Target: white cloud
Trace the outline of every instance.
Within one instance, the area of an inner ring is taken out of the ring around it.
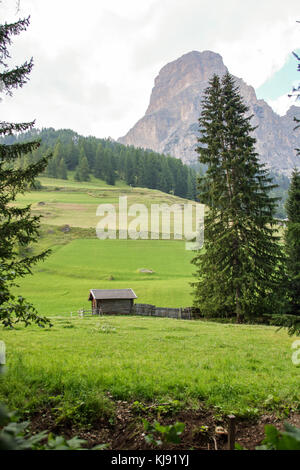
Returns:
[[[243,78],[250,84],[256,88],[260,86],[267,80],[277,71],[281,69],[284,65],[288,56],[300,45],[300,27],[296,23],[294,17],[281,15],[282,17],[274,18],[274,21],[266,20],[258,25],[253,18],[253,33],[246,29],[240,32],[238,41],[226,41],[216,46],[229,66],[232,73]]]
[[[288,110],[291,106],[296,106],[300,107],[300,103],[299,99],[297,100],[296,101],[296,97],[289,97],[288,94],[284,94],[286,95],[281,96],[275,100],[266,100],[267,102],[272,108],[276,113],[282,116],[286,114]]]
[[[33,55],[35,63],[30,82],[11,99],[6,99],[1,103],[2,119],[19,120],[30,120],[36,116],[38,126],[68,127],[86,135],[109,136],[116,138],[126,133],[144,113],[148,104],[155,77],[163,65],[192,50],[212,50],[221,54],[230,71],[257,88],[283,65],[288,54],[299,46],[300,25],[296,23],[299,0],[226,0],[184,0],[90,0],[21,0],[21,17],[31,13],[31,24],[27,32],[15,38],[12,53],[14,63],[20,63]],[[14,0],[3,0],[0,5],[1,17],[8,21],[16,17]],[[283,110],[283,103],[274,105]]]
[[[267,102],[272,108],[276,113],[282,116],[285,115],[291,106],[295,106],[300,107],[300,98],[298,90],[297,92],[299,85],[300,87],[300,82],[298,81],[293,81],[292,80],[290,89],[295,89],[295,90],[294,94],[292,91],[281,96],[274,100],[266,100]]]

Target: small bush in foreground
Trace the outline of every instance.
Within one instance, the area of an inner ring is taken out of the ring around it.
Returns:
[[[143,420],[144,428],[146,432],[145,435],[145,440],[147,443],[158,447],[164,444],[169,443],[180,444],[180,437],[183,432],[185,427],[184,423],[177,422],[173,425],[169,425],[165,426],[161,425],[160,423],[156,421],[152,424],[147,421],[148,420]]]
[[[47,431],[46,431],[33,435],[28,431],[29,421],[19,423],[15,414],[6,410],[6,409],[0,406],[0,426],[4,426],[0,432],[0,450],[86,450],[81,447],[87,443],[87,441],[75,437],[68,440],[61,436],[56,436],[51,433],[47,435]],[[102,450],[106,448],[107,444],[102,444],[93,448],[92,450]]]
[[[288,423],[284,423],[285,431],[278,431],[276,427],[272,425],[265,425],[265,438],[263,441],[261,446],[256,447],[256,450],[300,450],[300,429],[293,426]]]
[[[53,408],[53,410],[56,416],[56,424],[73,424],[88,425],[103,418],[109,418],[113,417],[114,413],[112,402],[100,394],[87,393],[84,398],[79,397],[78,399],[70,401],[63,401]]]
[[[273,425],[265,425],[265,437],[260,446],[256,446],[256,450],[300,450],[300,428],[295,427],[288,423],[285,423],[284,427],[285,429],[284,431],[280,431]],[[235,448],[237,450],[245,450],[243,447],[236,443]]]

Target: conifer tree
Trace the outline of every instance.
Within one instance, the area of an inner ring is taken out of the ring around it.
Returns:
[[[115,185],[116,177],[116,173],[113,167],[112,161],[110,159],[107,167],[107,171],[105,179],[106,183],[110,185]]]
[[[295,168],[292,174],[291,184],[289,189],[288,196],[286,203],[286,208],[288,219],[287,229],[285,235],[285,242],[287,255],[288,293],[288,313],[300,315],[300,172]],[[300,129],[300,119],[294,116],[294,120],[297,124],[295,130]],[[299,87],[295,90],[297,99],[300,100],[300,85],[297,86]],[[298,70],[300,73],[300,58],[295,52],[294,55],[298,62]],[[297,155],[300,156],[300,148],[296,148]]]
[[[63,158],[61,158],[58,165],[57,170],[57,177],[61,179],[67,180],[68,178],[67,171],[67,167]]]
[[[20,247],[26,247],[37,240],[41,218],[31,215],[30,206],[22,208],[14,206],[17,194],[25,191],[29,186],[34,185],[35,177],[43,171],[47,164],[47,158],[42,158],[36,163],[32,163],[22,166],[15,166],[16,162],[23,156],[29,154],[39,147],[40,143],[35,141],[25,143],[0,144],[0,322],[5,326],[11,327],[18,322],[23,322],[27,325],[34,322],[40,325],[50,323],[46,318],[39,317],[35,308],[24,299],[21,295],[17,296],[12,293],[12,289],[16,284],[16,279],[32,272],[32,267],[39,261],[44,259],[48,252],[44,252],[35,256],[30,256],[24,249],[20,256]],[[8,50],[12,37],[27,29],[29,22],[29,18],[9,24],[0,25],[0,82],[3,86],[2,90],[11,96],[12,90],[22,87],[27,81],[33,65],[32,60],[9,70],[6,61],[10,56]],[[14,123],[0,122],[0,136],[11,136],[15,133],[25,132],[33,128],[35,122],[27,123]]]
[[[187,190],[186,195],[187,199],[193,200],[194,199],[194,195],[192,179],[191,173],[192,172],[188,171],[187,176]]]
[[[81,177],[81,181],[90,181],[90,170],[87,158],[88,157],[84,156],[80,159],[80,165],[79,163]]]
[[[288,217],[288,222],[285,234],[286,265],[287,271],[286,291],[287,303],[286,310],[284,315],[274,315],[270,316],[271,323],[282,328],[287,327],[289,335],[300,335],[300,174],[298,170],[294,169],[288,194],[288,198],[285,206]],[[300,85],[296,88],[294,87],[290,96],[296,96],[296,99],[300,100]],[[294,130],[300,129],[300,119],[294,116],[294,120],[297,124]],[[300,73],[300,57],[295,53],[293,53],[298,62],[298,70]],[[300,156],[300,148],[296,148],[297,155]]]
[[[291,184],[288,193],[288,198],[286,204],[286,208],[288,219],[287,228],[285,234],[285,244],[287,257],[286,261],[287,265],[287,273],[288,277],[287,284],[287,288],[288,306],[287,313],[296,315],[300,315],[300,172],[295,168],[292,175]]]
[[[58,139],[54,148],[53,153],[53,157],[52,157],[54,177],[57,178],[63,179],[67,179],[67,174],[66,170],[65,165],[63,162],[64,158],[64,155],[63,146],[60,140]]]
[[[45,171],[46,176],[53,178],[57,178],[58,177],[57,170],[57,162],[51,155],[51,158],[49,160],[48,165]]]
[[[67,166],[68,170],[73,170],[77,167],[79,160],[79,153],[78,146],[74,144],[73,140],[71,140],[66,147],[65,152],[66,157],[65,159]]]
[[[194,304],[207,316],[235,316],[238,322],[242,322],[245,318],[263,314],[274,310],[278,313],[280,293],[278,287],[281,283],[283,274],[281,262],[283,257],[276,230],[276,222],[274,218],[276,199],[269,196],[269,192],[273,189],[272,180],[259,160],[255,148],[255,140],[252,136],[251,116],[247,116],[248,110],[242,99],[231,75],[227,73],[222,80],[216,75],[211,79],[204,96],[203,109],[199,122],[201,135],[198,148],[199,162],[208,166],[206,175],[200,179],[199,186],[200,191],[199,196],[200,202],[206,204],[209,208],[205,221],[205,235],[204,250],[198,251],[192,261],[196,268],[194,287]]]
[[[103,176],[102,171],[103,173],[103,164],[102,160],[103,156],[103,148],[101,143],[99,143],[96,150],[95,160],[94,169],[94,176],[101,179]]]
[[[129,150],[126,154],[125,161],[125,180],[127,184],[131,186],[134,185],[135,181],[134,180],[134,164],[132,154]]]
[[[288,221],[285,233],[285,245],[287,278],[284,284],[286,297],[285,313],[281,315],[274,314],[269,316],[270,323],[281,328],[287,328],[289,336],[300,335],[300,172],[296,169],[294,169],[288,194],[288,198],[285,205],[288,216]]]
[[[83,182],[84,181],[89,181],[90,179],[90,170],[87,158],[84,153],[82,149],[80,151],[80,156],[79,163],[76,169],[75,176],[75,180]]]

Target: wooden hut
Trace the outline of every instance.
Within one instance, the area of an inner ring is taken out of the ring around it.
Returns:
[[[129,314],[132,312],[134,301],[137,297],[132,289],[115,289],[109,290],[92,289],[90,292],[89,299],[92,303],[92,310],[93,314]]]

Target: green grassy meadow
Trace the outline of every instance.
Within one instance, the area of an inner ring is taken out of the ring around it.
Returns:
[[[20,280],[17,292],[33,302],[40,314],[50,316],[54,326],[45,329],[34,326],[26,328],[19,326],[13,330],[0,329],[0,340],[5,341],[7,352],[7,373],[0,377],[0,399],[24,414],[50,408],[59,420],[89,422],[102,416],[113,416],[114,400],[121,400],[164,403],[171,400],[178,400],[185,406],[197,406],[201,402],[221,413],[233,413],[247,417],[257,416],[261,412],[277,410],[286,413],[300,406],[299,384],[300,368],[291,363],[292,341],[284,330],[278,332],[273,327],[253,325],[241,325],[142,317],[78,317],[74,312],[81,308],[89,308],[88,295],[91,288],[132,288],[138,296],[138,302],[167,307],[183,307],[193,304],[190,283],[193,279],[192,252],[185,250],[185,241],[163,240],[99,240],[96,236],[96,208],[99,203],[117,204],[119,195],[128,195],[129,203],[177,203],[181,204],[187,201],[163,193],[142,188],[129,188],[124,185],[108,186],[97,179],[87,183],[40,178],[44,190],[26,193],[18,198],[17,205],[32,204],[33,213],[43,216],[40,237],[37,246],[31,247],[32,253],[51,247],[52,255],[34,268],[33,275]],[[138,271],[142,268],[152,269],[154,274],[143,274]],[[61,229],[64,224],[70,225],[70,232],[64,233]]]
[[[41,314],[54,315],[71,312],[80,308],[89,308],[88,297],[89,290],[93,288],[133,288],[137,295],[139,303],[152,303],[158,306],[180,307],[189,306],[192,302],[190,283],[193,279],[193,268],[190,262],[193,254],[185,249],[185,241],[172,240],[101,240],[96,237],[96,226],[100,219],[95,213],[99,204],[113,204],[118,215],[119,196],[128,196],[128,208],[133,204],[144,204],[148,209],[152,203],[183,204],[189,201],[159,191],[142,188],[131,188],[121,183],[110,187],[100,180],[94,179],[87,183],[47,178],[39,178],[44,188],[40,191],[32,191],[18,196],[17,205],[32,205],[33,214],[42,216],[41,235],[37,245],[32,245],[32,252],[36,253],[40,250],[51,248],[53,254],[44,262],[39,264],[34,270],[34,275],[20,280],[18,292],[23,294],[35,304]],[[155,271],[151,275],[138,272],[143,268]],[[63,233],[61,229],[64,225],[70,225],[69,233]],[[171,232],[173,227],[171,218]]]
[[[52,255],[44,262],[39,264],[34,270],[34,276],[28,276],[19,282],[20,287],[17,291],[22,292],[38,309],[40,313],[48,315],[67,314],[80,308],[90,309],[88,298],[90,289],[97,289],[132,288],[138,297],[138,303],[154,303],[158,306],[180,307],[189,306],[192,302],[190,282],[192,281],[192,266],[190,262],[193,255],[192,251],[186,251],[184,242],[161,240],[101,240],[97,239],[76,239],[64,245],[54,246]],[[143,274],[138,271],[142,268],[154,270],[154,274]]]
[[[299,390],[300,368],[293,365],[291,359],[291,340],[284,331],[276,332],[275,328],[263,326],[245,326],[206,322],[140,317],[89,317],[79,318],[53,317],[54,326],[50,329],[41,329],[37,327],[22,328],[1,332],[1,338],[5,340],[7,348],[8,367],[7,374],[1,378],[1,400],[5,400],[17,409],[31,411],[56,404],[59,413],[66,413],[67,409],[72,410],[80,401],[83,415],[88,407],[97,405],[99,414],[111,409],[108,394],[111,400],[132,400],[165,402],[176,399],[186,404],[205,402],[207,406],[213,406],[222,413],[232,412],[245,417],[253,417],[263,411],[286,410],[299,405]]]

